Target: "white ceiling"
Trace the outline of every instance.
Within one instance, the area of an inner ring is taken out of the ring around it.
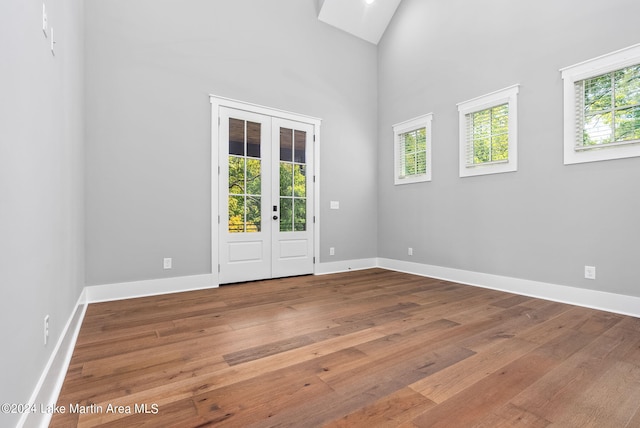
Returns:
[[[396,10],[401,0],[376,0],[371,4],[366,4],[365,0],[319,0],[320,9],[318,19],[324,22],[372,43],[377,45]]]

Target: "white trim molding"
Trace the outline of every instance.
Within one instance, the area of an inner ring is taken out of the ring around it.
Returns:
[[[316,275],[322,275],[367,269],[378,267],[378,258],[369,258],[367,259],[360,259],[340,261],[323,263],[317,264],[316,271]]]
[[[53,409],[56,403],[66,375],[84,316],[87,308],[86,294],[83,290],[72,313],[63,330],[28,403],[35,406],[37,411],[24,413],[18,423],[17,427],[48,427],[52,414],[45,409]]]
[[[198,275],[128,282],[89,286],[85,287],[85,292],[87,303],[94,303],[135,298],[190,291],[212,288],[217,288],[219,284],[216,282],[213,274]]]
[[[561,285],[463,270],[391,259],[379,258],[378,267],[391,270],[455,282],[463,284],[501,291],[568,304],[616,313],[640,318],[640,297],[624,295]]]

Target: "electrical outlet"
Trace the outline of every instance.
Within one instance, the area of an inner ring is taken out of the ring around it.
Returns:
[[[410,247],[408,249],[408,254],[409,256],[413,256],[413,249],[414,248]]]
[[[329,255],[332,256],[336,255],[335,254],[335,249],[334,247],[330,247],[329,251]]]
[[[49,315],[46,315],[44,318],[44,345],[47,345],[49,336]]]
[[[172,269],[172,258],[164,258],[163,261],[163,268],[166,269]]]
[[[585,266],[584,271],[584,275],[585,279],[589,279],[594,280],[596,279],[596,267],[592,266]]]

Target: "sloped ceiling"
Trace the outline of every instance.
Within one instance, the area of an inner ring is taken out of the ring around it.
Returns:
[[[371,4],[367,4],[365,0],[319,0],[319,20],[352,34],[369,42],[377,45],[385,31],[401,0],[376,0]]]

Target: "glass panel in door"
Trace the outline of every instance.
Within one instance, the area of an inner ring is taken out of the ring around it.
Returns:
[[[262,188],[261,178],[262,174],[262,167],[260,143],[261,127],[260,123],[231,118],[229,122],[228,185],[228,216],[229,220],[228,229],[229,233],[251,233],[260,232],[262,228],[261,220],[262,214],[261,210]]]
[[[280,173],[280,232],[306,231],[307,208],[306,145],[307,132],[283,127],[280,131],[280,161],[279,165]]]

